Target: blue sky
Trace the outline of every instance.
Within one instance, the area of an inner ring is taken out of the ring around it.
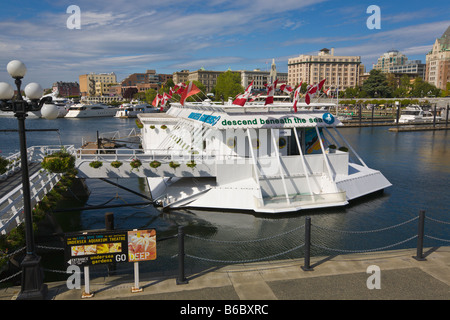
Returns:
[[[335,55],[358,55],[369,72],[379,56],[391,49],[397,49],[412,59],[419,59],[425,62],[425,55],[431,48],[436,38],[441,36],[450,24],[450,7],[447,0],[419,1],[380,1],[282,0],[211,0],[207,1],[149,0],[87,0],[37,1],[24,0],[20,1],[4,1],[0,15],[0,81],[12,82],[6,71],[6,64],[13,59],[22,60],[29,68],[24,83],[37,82],[47,89],[55,81],[77,81],[80,74],[92,72],[116,72],[119,82],[131,73],[154,69],[159,73],[171,73],[183,69],[196,70],[202,67],[208,70],[240,70],[267,69],[274,58],[279,72],[287,72],[287,59],[303,54],[315,54],[322,48],[335,48]],[[381,10],[381,29],[369,29],[365,23],[371,15],[365,12],[370,5],[378,5]],[[81,29],[68,29],[66,23],[70,15],[65,11],[71,4],[80,7]]]

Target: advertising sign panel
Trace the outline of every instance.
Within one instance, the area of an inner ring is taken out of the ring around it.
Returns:
[[[73,265],[84,266],[100,264],[106,264],[115,262],[142,261],[152,260],[156,259],[156,234],[155,230],[140,230],[138,231],[111,231],[97,232],[71,233],[65,235],[65,260],[68,264]]]

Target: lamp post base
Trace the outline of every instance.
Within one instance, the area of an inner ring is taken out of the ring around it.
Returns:
[[[27,254],[22,262],[22,283],[21,292],[17,295],[17,300],[42,300],[46,297],[48,290],[47,285],[43,283],[43,271],[41,268],[40,263],[41,257],[33,254]]]

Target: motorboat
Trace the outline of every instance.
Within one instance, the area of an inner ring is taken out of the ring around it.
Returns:
[[[64,118],[77,118],[100,117],[114,117],[119,108],[112,107],[102,104],[89,104],[79,103],[71,106]]]
[[[354,199],[383,190],[392,185],[380,171],[368,167],[340,132],[341,121],[326,110],[317,110],[324,106],[311,103],[306,110],[299,108],[297,113],[292,108],[292,103],[275,103],[269,106],[250,102],[243,107],[230,104],[216,104],[208,100],[201,102],[172,103],[167,113],[139,113],[138,118],[143,125],[141,129],[142,154],[137,156],[144,160],[143,169],[154,202],[166,209],[185,208],[211,210],[242,210],[263,213],[280,213],[319,208],[344,206]]]
[[[49,94],[43,96],[43,98],[47,97],[51,97],[52,99],[51,101],[44,104],[45,105],[43,106],[52,104],[55,105],[58,109],[58,118],[63,118],[68,112],[70,107],[74,104],[73,100],[66,98],[62,97],[58,97],[58,91],[56,91]]]
[[[418,105],[411,105],[409,106],[408,106],[403,110],[401,115],[399,119],[399,123],[412,123],[433,122],[435,118],[438,121],[442,117],[438,116],[435,117],[433,113],[429,111],[424,110]]]
[[[133,101],[130,103],[125,103],[121,105],[120,106],[115,115],[115,117],[122,118],[136,118],[138,114],[143,113],[147,113],[156,112],[159,110],[158,109],[147,103],[139,102],[133,102]]]

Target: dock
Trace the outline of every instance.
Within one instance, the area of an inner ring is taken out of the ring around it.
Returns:
[[[313,271],[302,271],[303,259],[282,260],[231,265],[203,270],[188,272],[188,284],[176,285],[175,274],[166,273],[140,275],[140,286],[143,290],[137,293],[132,293],[133,279],[131,275],[126,276],[102,277],[92,279],[90,287],[95,296],[86,300],[170,300],[170,307],[164,312],[179,315],[182,307],[187,305],[186,299],[193,305],[206,304],[205,300],[214,300],[211,305],[216,305],[216,316],[224,314],[224,301],[255,300],[252,304],[261,304],[268,305],[267,310],[271,316],[287,310],[279,310],[277,306],[285,308],[286,304],[270,304],[276,300],[450,300],[450,247],[440,247],[424,248],[425,261],[414,260],[416,249],[403,249],[377,252],[311,257]],[[69,290],[65,281],[48,283],[48,300],[81,300],[83,288]],[[21,287],[10,287],[0,290],[0,300],[14,300]],[[379,270],[379,287],[373,280],[376,273],[372,270]],[[194,300],[204,301],[199,303]]]

